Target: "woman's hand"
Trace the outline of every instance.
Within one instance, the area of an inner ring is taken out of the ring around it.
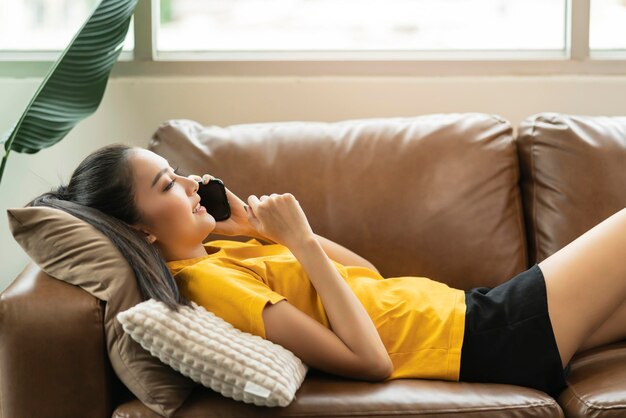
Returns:
[[[280,244],[288,247],[296,245],[305,240],[312,239],[316,239],[304,212],[295,197],[290,193],[278,194],[274,193],[269,196],[263,194],[260,199],[253,195],[248,196],[249,207],[247,208],[249,223],[261,234]]]
[[[230,207],[231,215],[227,220],[217,222],[213,231],[214,233],[224,235],[242,235],[263,238],[258,236],[258,234],[252,225],[248,221],[248,217],[244,207],[245,206],[244,202],[227,188],[225,188],[228,202]],[[202,177],[192,174],[187,176],[197,181],[201,181],[205,184],[215,177],[205,173]]]

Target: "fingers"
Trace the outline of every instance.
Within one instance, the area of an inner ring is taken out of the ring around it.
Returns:
[[[269,198],[269,197],[273,197],[282,196],[281,194],[276,193],[272,193],[270,196],[264,195],[263,194],[260,198],[261,201],[263,201]]]
[[[273,193],[270,195],[262,195],[258,200],[261,202],[263,202],[271,198],[275,198],[282,197],[286,196],[288,194],[283,194]],[[253,196],[255,195],[250,195]]]
[[[290,193],[277,194],[279,193],[273,193],[270,195],[261,195],[258,199],[256,195],[250,195],[248,198],[248,202],[254,212],[257,212],[259,205],[263,207],[265,206],[260,204],[271,198],[274,199],[292,199],[297,202],[294,195]]]
[[[255,195],[250,195],[247,200],[248,204],[254,212],[256,212],[260,201]]]
[[[199,182],[202,181],[204,185],[205,184],[208,183],[210,180],[215,178],[215,177],[209,174],[203,174],[202,176],[194,175],[196,174],[192,174],[187,177]]]
[[[264,208],[267,206],[261,204],[270,198],[270,197],[266,195],[262,195],[259,199],[256,195],[250,195],[248,198],[248,203],[252,210],[253,214],[253,215],[259,212],[259,209]],[[272,196],[276,195],[277,194],[272,194]]]

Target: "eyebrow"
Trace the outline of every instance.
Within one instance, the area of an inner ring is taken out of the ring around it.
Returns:
[[[151,185],[151,188],[154,187],[154,186],[162,175],[169,170],[170,167],[166,167],[158,172],[153,181]]]

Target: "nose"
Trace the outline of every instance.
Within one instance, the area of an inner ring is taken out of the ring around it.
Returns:
[[[184,177],[185,181],[187,182],[186,189],[188,193],[190,196],[194,194],[198,191],[199,187],[199,182],[193,179],[188,177]]]

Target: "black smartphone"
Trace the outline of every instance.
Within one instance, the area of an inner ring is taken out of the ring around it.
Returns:
[[[230,206],[227,199],[226,190],[223,182],[219,179],[214,178],[205,184],[200,181],[199,186],[198,193],[201,199],[200,204],[206,208],[207,212],[213,216],[217,222],[228,219],[231,215]]]

